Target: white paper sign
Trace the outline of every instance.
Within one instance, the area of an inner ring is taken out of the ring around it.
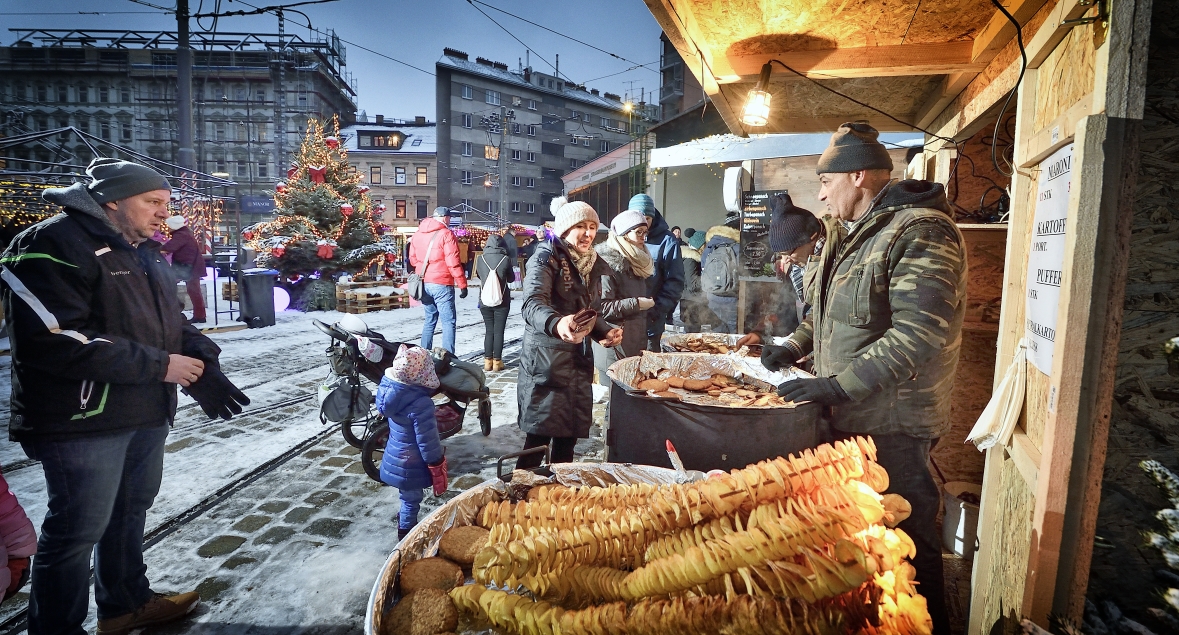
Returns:
[[[1064,256],[1066,223],[1071,180],[1071,164],[1074,145],[1069,144],[1041,162],[1031,246],[1028,259],[1025,332],[1028,345],[1028,358],[1042,373],[1051,374]]]

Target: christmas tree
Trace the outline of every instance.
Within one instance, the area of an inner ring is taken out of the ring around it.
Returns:
[[[287,175],[287,181],[276,184],[276,219],[245,228],[243,238],[256,249],[258,266],[276,269],[283,280],[294,284],[301,297],[296,296],[295,306],[302,309],[334,308],[334,279],[342,274],[356,274],[397,249],[393,244],[378,240],[380,231],[367,195],[367,187],[360,184],[362,176],[347,162],[347,151],[340,142],[338,120],[333,116],[329,136],[325,136],[324,125],[313,119],[308,121],[307,133]]]

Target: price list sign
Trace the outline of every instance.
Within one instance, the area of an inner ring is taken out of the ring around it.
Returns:
[[[1028,259],[1025,332],[1030,361],[1043,373],[1051,375],[1063,267],[1073,151],[1073,145],[1069,144],[1041,162],[1031,246]]]

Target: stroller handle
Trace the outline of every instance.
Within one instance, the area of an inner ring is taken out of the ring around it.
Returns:
[[[497,478],[502,481],[506,482],[510,481],[510,478],[506,479],[503,472],[503,463],[509,459],[540,453],[544,453],[545,457],[544,465],[547,466],[551,464],[551,450],[550,445],[544,445],[500,456],[497,462]]]
[[[327,335],[335,339],[346,342],[350,339],[350,334],[340,330],[317,319],[312,319],[313,324],[320,330]]]

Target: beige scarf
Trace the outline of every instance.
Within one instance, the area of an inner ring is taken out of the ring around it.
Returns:
[[[583,254],[578,251],[566,241],[566,245],[573,263],[581,276],[583,282],[588,288],[590,285],[590,275],[597,258],[597,254],[595,250],[591,248],[587,253]]]
[[[611,248],[623,255],[636,277],[644,280],[654,275],[654,263],[649,253],[644,246],[639,246],[611,231],[606,241]]]

